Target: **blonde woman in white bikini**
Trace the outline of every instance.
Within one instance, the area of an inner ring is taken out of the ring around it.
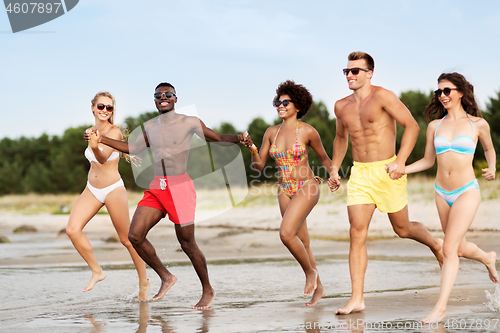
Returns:
[[[66,231],[76,249],[89,266],[92,272],[92,276],[88,285],[84,288],[83,293],[91,290],[96,283],[105,279],[106,275],[95,258],[90,242],[83,232],[84,227],[103,205],[105,205],[121,242],[129,251],[139,276],[139,294],[137,300],[142,301],[147,301],[149,292],[150,283],[147,277],[145,264],[133,247],[128,238],[130,222],[127,193],[120,175],[118,171],[119,153],[108,146],[98,144],[97,140],[94,136],[84,154],[90,163],[87,185],[82,193],[73,206]],[[115,103],[113,96],[107,92],[100,92],[93,98],[91,107],[95,120],[95,126],[87,130],[97,130],[104,135],[121,141],[124,137],[118,126],[113,124],[113,118]]]

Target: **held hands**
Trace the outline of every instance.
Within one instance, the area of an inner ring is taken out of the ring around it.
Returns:
[[[101,136],[98,130],[94,130],[90,135],[90,138],[89,143],[92,148],[98,148],[98,144],[100,141]]]
[[[243,145],[249,148],[252,155],[258,155],[258,149],[253,142],[248,132],[246,130],[242,135],[244,139],[239,142],[243,144]]]
[[[387,164],[386,165],[385,171],[388,173],[390,178],[394,180],[396,180],[402,177],[405,173],[405,166],[400,166],[397,164],[394,162]]]
[[[83,136],[85,141],[89,142],[90,140],[90,134],[91,134],[93,130],[92,126],[91,128],[89,128],[84,131],[84,135]]]
[[[244,133],[239,135],[238,137],[240,138],[241,135],[240,143],[244,145],[244,146],[249,148],[254,145],[254,144],[248,132],[246,130]]]
[[[482,175],[486,180],[490,181],[495,179],[495,174],[496,170],[493,168],[485,168],[480,170],[484,173]]]
[[[238,139],[242,145],[243,143],[244,145],[244,138],[245,138],[244,136],[246,132],[241,134],[238,134]]]
[[[332,192],[337,191],[341,184],[341,179],[338,173],[339,172],[335,172],[330,174],[330,178],[328,180],[328,185],[330,189]]]
[[[87,129],[84,133],[84,138],[89,144],[91,148],[97,148],[101,140],[101,136],[98,130],[92,129]]]

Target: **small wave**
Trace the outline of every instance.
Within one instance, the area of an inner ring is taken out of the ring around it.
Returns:
[[[500,310],[500,286],[497,284],[493,293],[490,293],[490,292],[486,290],[485,292],[487,297],[489,301],[485,304],[488,309],[493,312],[499,312]]]
[[[136,292],[134,293],[129,295],[125,295],[119,298],[121,301],[130,302],[137,302],[138,292]]]

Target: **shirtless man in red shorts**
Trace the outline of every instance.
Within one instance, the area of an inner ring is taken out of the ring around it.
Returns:
[[[129,239],[139,255],[160,276],[161,286],[158,293],[152,298],[157,301],[174,285],[177,279],[163,264],[152,245],[146,237],[147,233],[163,218],[167,215],[174,224],[177,237],[183,251],[187,254],[193,265],[202,285],[202,297],[192,309],[206,309],[210,307],[216,294],[209,281],[208,272],[205,257],[197,245],[194,236],[194,226],[196,195],[193,182],[186,172],[191,140],[194,134],[209,142],[221,142],[238,143],[243,140],[243,135],[228,135],[217,133],[209,128],[197,117],[179,114],[175,112],[175,104],[177,100],[175,89],[170,83],[160,83],[155,90],[155,104],[160,116],[155,120],[148,122],[145,127],[145,132],[133,143],[114,140],[101,135],[97,132],[86,133],[85,137],[87,141],[91,135],[97,135],[101,143],[123,152],[137,155],[149,147],[154,151],[155,161],[154,178],[137,207],[130,226]]]

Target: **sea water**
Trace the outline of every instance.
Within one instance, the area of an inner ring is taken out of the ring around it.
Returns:
[[[200,283],[192,266],[188,263],[169,264],[169,270],[178,277],[178,281],[161,300],[153,302],[136,302],[138,281],[136,271],[130,263],[107,263],[103,264],[107,277],[86,294],[81,291],[90,279],[90,271],[86,265],[79,263],[49,263],[22,267],[15,265],[1,266],[0,271],[0,332],[165,332],[302,332],[353,331],[348,329],[332,328],[313,329],[307,326],[316,316],[334,318],[334,309],[326,309],[319,304],[314,308],[307,308],[301,305],[310,299],[301,296],[305,280],[301,268],[293,258],[266,258],[244,260],[220,260],[208,262],[211,284],[218,293],[211,309],[206,311],[192,310],[191,306],[197,303],[201,295]],[[422,289],[439,286],[439,268],[436,262],[430,260],[416,261],[410,258],[399,258],[389,251],[386,255],[370,259],[366,275],[365,290],[366,294]],[[55,253],[62,254],[75,251],[68,239],[39,235],[19,235],[12,244],[1,244],[0,257],[3,261],[24,258],[43,258]],[[326,255],[318,257],[317,263],[327,295],[324,299],[329,300],[350,295],[349,269],[347,260]],[[467,260],[461,267],[457,285],[477,284],[478,265]],[[152,283],[150,297],[159,289],[160,282],[155,272],[148,268],[148,275]],[[499,289],[489,295],[491,311],[498,309]],[[365,327],[360,331],[371,332],[393,331],[418,332],[413,329],[395,330]],[[499,332],[500,326],[495,329],[469,329],[468,332]],[[459,329],[431,330],[438,332],[464,332]],[[107,244],[100,244],[96,250],[106,251]],[[411,304],[406,312],[411,319]],[[251,317],[267,314],[269,318]]]

